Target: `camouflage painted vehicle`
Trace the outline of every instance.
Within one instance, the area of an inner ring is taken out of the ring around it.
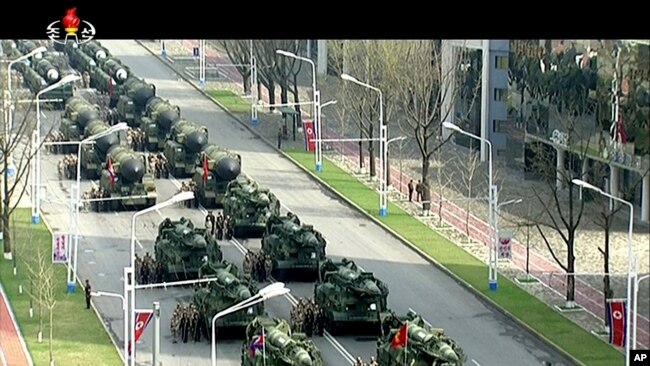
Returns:
[[[288,322],[283,319],[258,316],[246,327],[246,338],[242,347],[241,366],[323,366],[324,362],[321,352],[317,349],[312,340],[307,337],[302,333],[293,333]]]
[[[197,279],[199,275],[199,270],[204,263],[211,261],[221,261],[223,256],[216,240],[212,235],[206,235],[206,228],[196,228],[189,219],[183,217],[177,222],[167,218],[159,225],[157,237],[155,241],[155,257],[159,275],[162,281],[174,281],[188,279]]]
[[[167,160],[169,170],[176,178],[183,178],[192,177],[195,171],[195,163],[208,141],[208,128],[202,125],[178,117],[170,126],[170,130],[168,138],[163,146],[163,152]]]
[[[363,271],[353,261],[343,258],[341,262],[333,262],[330,258],[320,265],[319,280],[315,287],[315,303],[324,310],[325,320],[325,327],[329,332],[334,333],[345,330],[352,330],[359,332],[369,331],[375,334],[379,334],[381,329],[381,318],[388,310],[387,306],[388,288],[383,282],[375,278],[372,273]]]
[[[290,278],[312,280],[318,277],[320,263],[326,259],[325,247],[326,243],[320,232],[314,230],[313,226],[302,224],[297,216],[289,212],[286,216],[273,215],[268,219],[262,241],[262,250],[272,257],[273,263],[272,275],[278,279],[286,279]]]
[[[255,282],[248,276],[243,275],[235,265],[226,261],[220,262],[207,262],[199,269],[199,278],[216,278],[217,280],[195,291],[192,297],[192,302],[199,312],[199,316],[205,323],[206,329],[210,330],[212,319],[217,313],[251,297],[259,291]],[[263,302],[217,319],[217,327],[220,331],[226,329],[235,330],[243,330],[256,316],[264,314],[264,307]]]
[[[416,366],[463,366],[467,359],[462,349],[451,339],[444,335],[444,330],[427,326],[421,316],[411,312],[402,318],[391,313],[382,319],[382,335],[378,341],[377,354],[377,360],[380,366],[401,366],[405,364]],[[407,324],[407,346],[392,347],[391,344],[397,333],[404,324]]]
[[[100,188],[105,189],[114,200],[109,201],[111,205],[111,209],[115,211],[121,208],[129,210],[136,210],[146,207],[150,207],[156,204],[157,198],[157,192],[153,176],[147,172],[146,167],[148,163],[143,153],[136,152],[131,149],[118,145],[114,145],[108,151],[105,163],[103,166],[100,181]]]
[[[214,144],[208,144],[203,147],[202,153],[197,158],[195,162],[195,171],[192,180],[195,184],[195,207],[201,205],[206,208],[210,208],[223,207],[225,196],[227,186],[229,182],[238,177],[241,172],[241,156],[233,152],[229,151]]]
[[[266,227],[267,221],[271,216],[280,214],[280,203],[276,196],[266,188],[262,188],[253,180],[245,176],[241,175],[234,180],[228,183],[224,201],[224,215],[227,215],[234,219],[234,236],[241,238],[244,237],[261,237]]]

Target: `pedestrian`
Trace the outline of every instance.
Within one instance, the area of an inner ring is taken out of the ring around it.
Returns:
[[[418,180],[416,186],[415,190],[416,190],[417,201],[420,202],[422,198],[423,188],[421,183],[420,180]]]
[[[278,130],[277,137],[277,148],[280,149],[281,149],[281,144],[283,135],[281,126]]]
[[[90,309],[91,296],[91,287],[90,283],[88,279],[86,279],[85,284],[85,290],[86,308],[89,309]]]
[[[414,190],[413,180],[411,179],[408,184],[408,196],[409,202],[412,202],[412,198]]]

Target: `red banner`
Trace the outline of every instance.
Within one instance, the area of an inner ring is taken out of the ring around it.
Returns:
[[[134,341],[131,343],[129,343],[129,355],[133,354],[132,353],[132,343],[137,343],[137,342],[143,333],[149,323],[153,317],[153,311],[141,311],[135,313],[135,326]]]
[[[303,120],[303,130],[305,138],[305,145],[306,151],[312,152],[315,151],[316,142],[315,141],[316,138],[314,126],[314,122],[311,120]]]
[[[607,314],[610,330],[609,343],[618,347],[623,347],[625,344],[626,322],[626,317],[627,317],[625,300],[616,299],[607,300]]]

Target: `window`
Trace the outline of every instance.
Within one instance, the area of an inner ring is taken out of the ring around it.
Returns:
[[[503,120],[493,120],[493,131],[496,133],[504,133],[506,128],[506,125],[507,121]]]
[[[502,102],[506,101],[507,95],[507,89],[494,88],[494,100],[497,101],[502,101]]]
[[[509,67],[509,60],[508,56],[496,56],[495,59],[495,67],[498,69],[506,69],[506,71]]]

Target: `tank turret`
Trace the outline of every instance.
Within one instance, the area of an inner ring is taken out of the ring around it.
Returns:
[[[229,182],[226,191],[224,202],[224,215],[227,215],[234,219],[234,235],[237,237],[261,237],[270,216],[280,214],[280,203],[276,196],[267,188],[262,188],[253,180],[240,174],[237,178]]]

